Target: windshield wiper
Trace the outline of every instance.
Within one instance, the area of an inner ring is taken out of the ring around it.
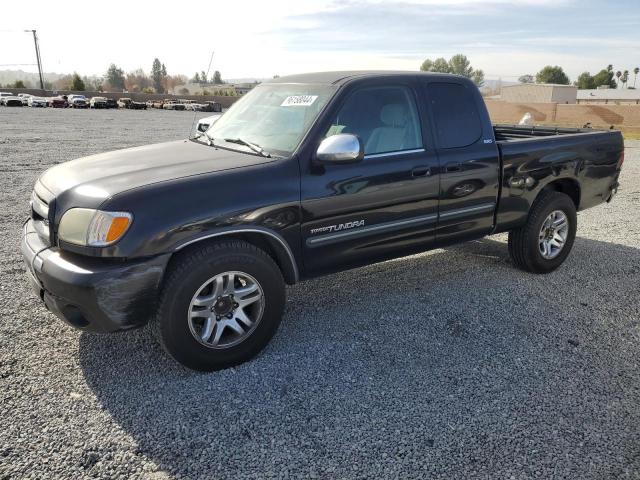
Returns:
[[[258,145],[240,138],[226,138],[223,140],[230,143],[234,143],[244,145],[248,147],[255,152],[265,157],[270,158],[271,154]]]

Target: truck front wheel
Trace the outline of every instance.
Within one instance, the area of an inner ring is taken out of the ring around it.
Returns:
[[[278,328],[283,312],[285,301],[285,288],[283,278],[278,266],[269,255],[251,244],[241,241],[224,241],[201,246],[179,255],[170,266],[162,289],[158,312],[152,323],[152,331],[166,351],[179,362],[189,368],[202,371],[212,371],[237,365],[254,357],[266,346]]]
[[[562,193],[554,191],[543,191],[534,204],[525,225],[509,232],[508,244],[510,256],[517,267],[523,270],[534,273],[548,273],[559,267],[569,255],[575,239],[577,224],[576,208],[570,197]]]

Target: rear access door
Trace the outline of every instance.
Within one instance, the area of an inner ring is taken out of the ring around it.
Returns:
[[[422,81],[422,91],[427,107],[430,123],[433,127],[440,168],[440,197],[438,223],[436,233],[436,241],[444,243],[483,236],[491,232],[494,222],[494,216],[499,189],[500,167],[499,154],[486,108],[477,88],[467,80],[448,78],[441,80],[436,78]]]

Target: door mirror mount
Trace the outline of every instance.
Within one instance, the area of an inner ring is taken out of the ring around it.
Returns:
[[[364,157],[364,148],[360,139],[356,135],[345,133],[330,136],[322,140],[316,152],[316,158],[320,163],[331,164],[348,164],[360,162]]]

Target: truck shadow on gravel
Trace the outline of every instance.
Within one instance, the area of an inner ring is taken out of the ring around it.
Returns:
[[[558,272],[544,276],[522,273],[510,265],[505,242],[488,239],[379,264],[299,284],[289,289],[286,315],[275,339],[257,359],[234,369],[208,374],[193,373],[170,361],[144,330],[108,336],[84,334],[80,337],[80,364],[87,382],[106,412],[138,445],[130,454],[150,460],[163,472],[193,478],[221,478],[285,476],[300,477],[450,477],[489,476],[600,478],[622,476],[640,469],[639,342],[640,249],[578,238],[570,258]]]

